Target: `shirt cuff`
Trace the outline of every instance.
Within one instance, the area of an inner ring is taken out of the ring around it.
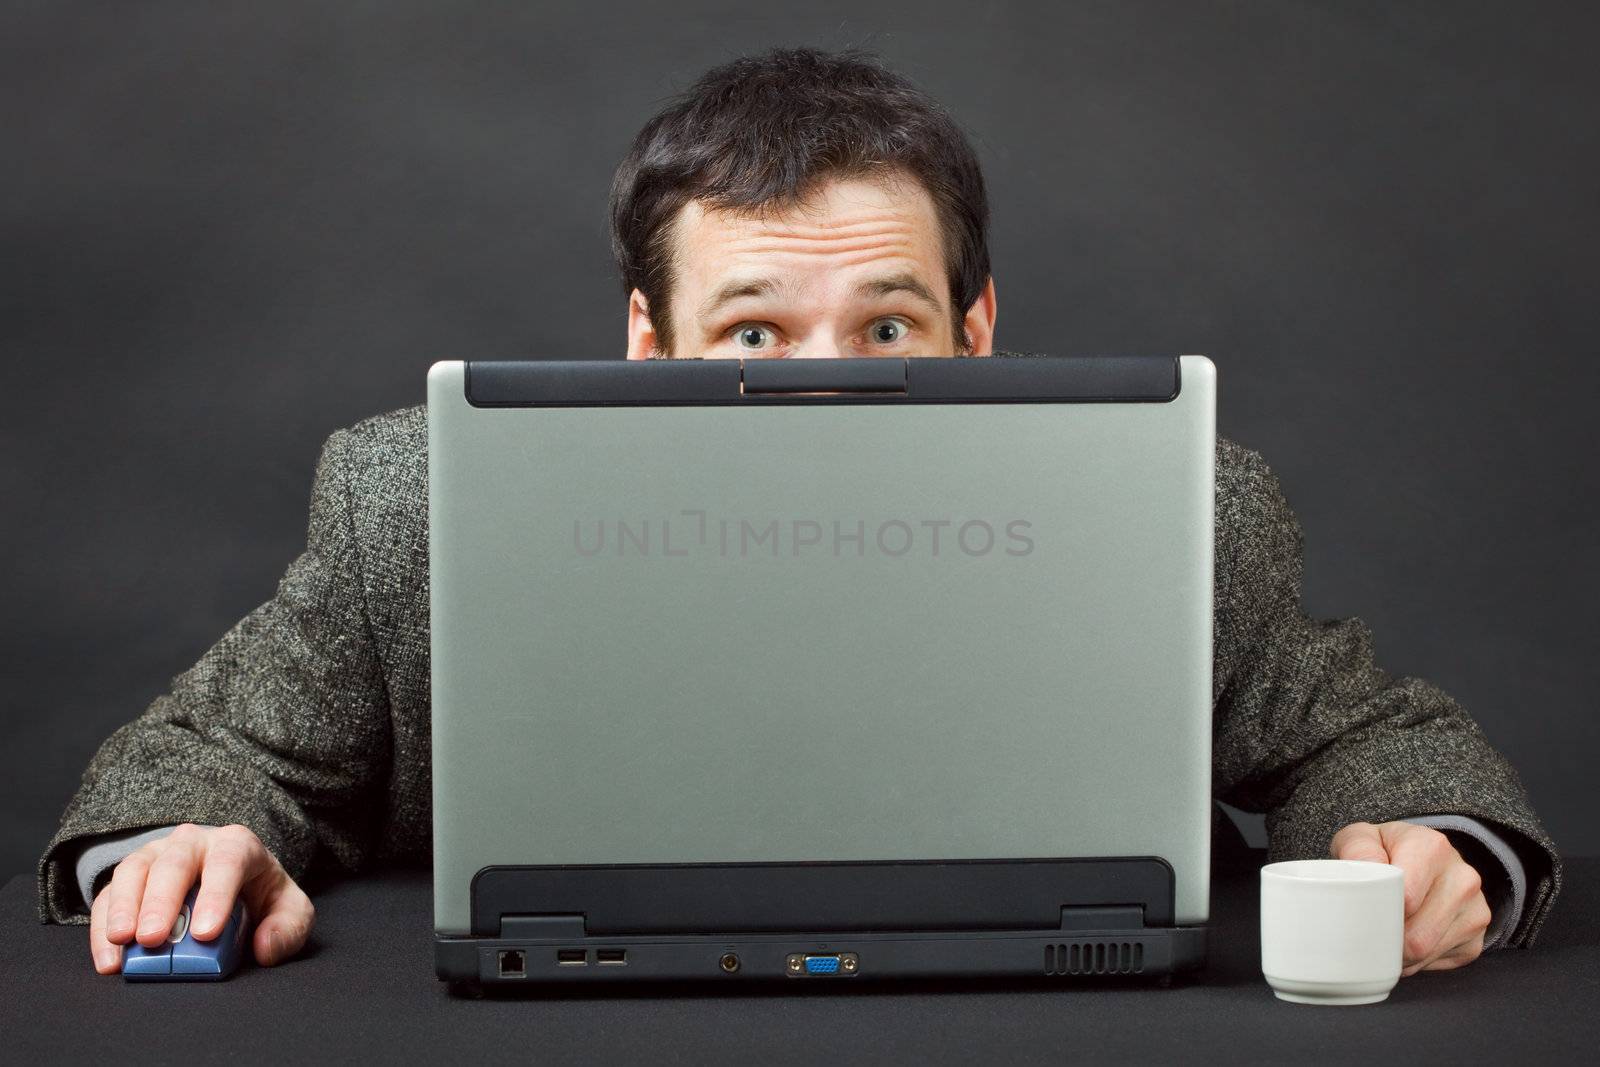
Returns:
[[[92,908],[94,897],[97,891],[99,879],[130,854],[147,843],[170,834],[175,827],[168,825],[145,830],[114,833],[84,839],[82,849],[73,865],[77,882],[87,908]]]
[[[1507,939],[1520,920],[1527,895],[1527,878],[1524,866],[1507,840],[1478,819],[1457,814],[1435,814],[1408,818],[1401,821],[1430,827],[1446,833],[1466,861],[1477,869],[1483,881],[1483,892],[1491,908],[1491,921],[1484,938],[1484,950],[1498,946]]]

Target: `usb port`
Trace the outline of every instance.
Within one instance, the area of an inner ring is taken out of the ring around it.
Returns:
[[[585,949],[559,949],[557,953],[557,964],[563,966],[583,966],[587,964],[587,954]]]
[[[626,965],[626,949],[599,949],[596,954],[596,962],[600,965]]]

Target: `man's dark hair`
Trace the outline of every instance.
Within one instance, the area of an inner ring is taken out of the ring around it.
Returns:
[[[974,151],[948,112],[907,79],[884,68],[874,55],[852,51],[831,54],[812,49],[780,49],[732,61],[707,72],[684,94],[644,126],[615,175],[610,204],[613,249],[626,293],[638,288],[646,298],[661,350],[671,352],[673,340],[668,308],[674,283],[671,224],[682,207],[696,199],[712,209],[757,211],[795,206],[824,178],[908,174],[929,192],[940,220],[958,353],[966,350],[963,316],[982,293],[991,272],[987,244],[988,208],[982,174]]]

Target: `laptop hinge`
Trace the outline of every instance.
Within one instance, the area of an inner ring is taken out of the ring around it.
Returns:
[[[1145,908],[1141,905],[1115,905],[1111,906],[1062,906],[1060,930],[1066,931],[1143,929],[1145,925]]]
[[[514,914],[501,916],[500,937],[505,938],[582,938],[586,935],[584,914]]]
[[[756,359],[741,361],[741,395],[748,396],[780,394],[790,396],[822,396],[865,393],[905,396],[908,369],[904,359],[873,358],[869,359],[810,359],[788,360]]]

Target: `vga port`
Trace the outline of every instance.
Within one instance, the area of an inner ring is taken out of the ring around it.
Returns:
[[[853,953],[794,953],[787,958],[787,970],[789,975],[795,977],[820,977],[853,976],[859,971],[859,958]]]

